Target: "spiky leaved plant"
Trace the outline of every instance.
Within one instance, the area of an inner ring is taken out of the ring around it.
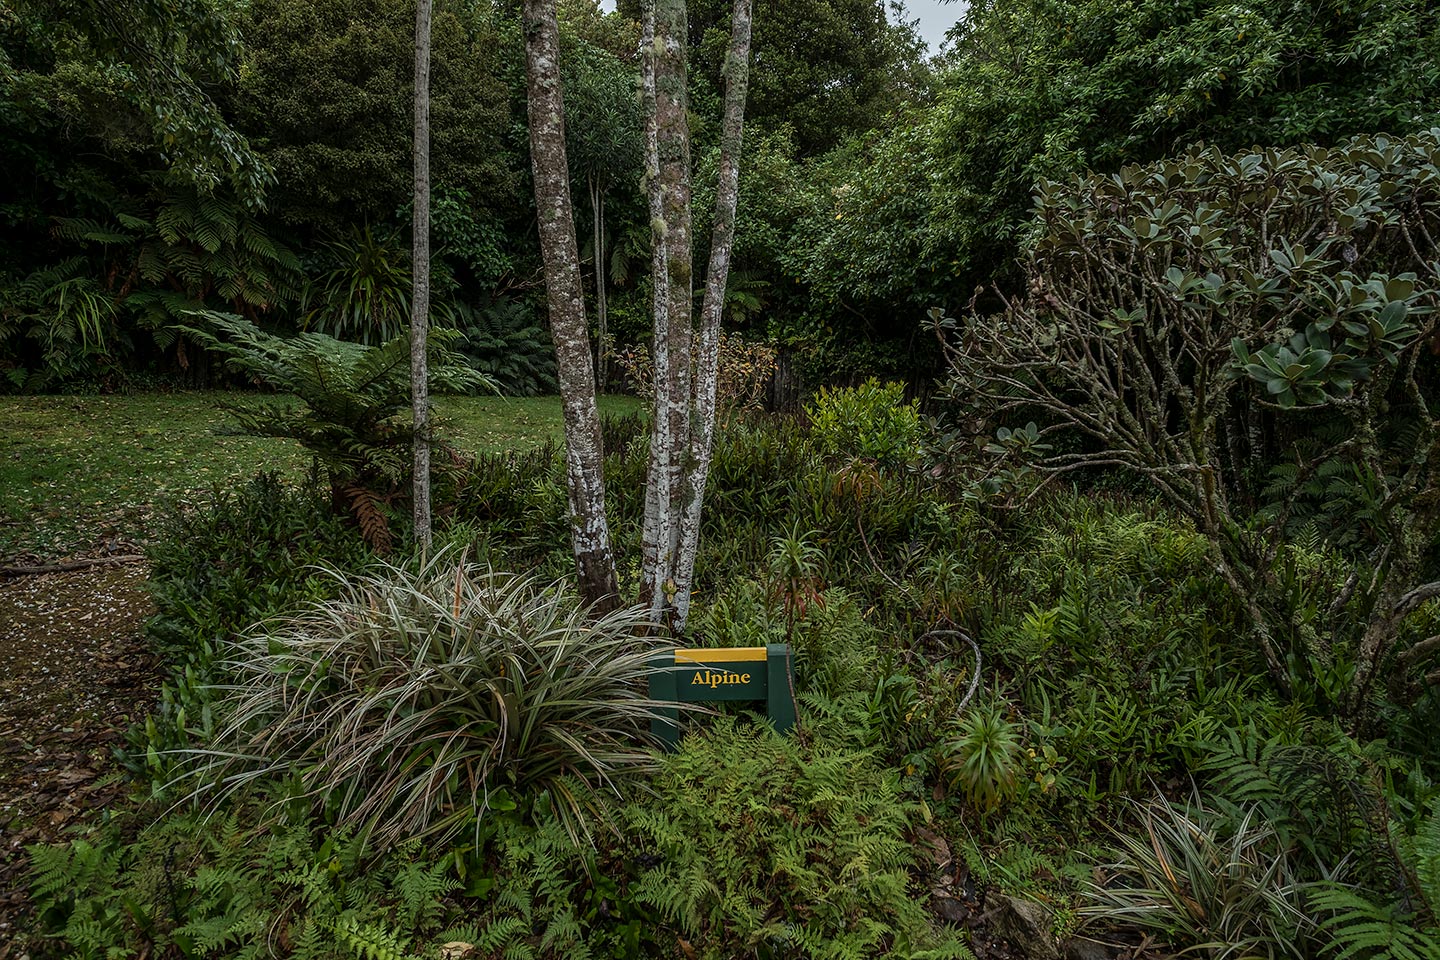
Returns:
[[[1212,960],[1307,958],[1306,939],[1316,928],[1303,903],[1309,887],[1296,878],[1285,848],[1278,842],[1275,831],[1252,806],[1233,823],[1198,800],[1187,804],[1172,804],[1162,799],[1136,805],[1143,828],[1142,834],[1117,832],[1118,860],[1104,868],[1114,875],[1108,883],[1089,885],[1082,914],[1149,929],[1171,944]]]
[[[444,839],[479,819],[498,799],[548,802],[575,836],[588,831],[606,790],[613,790],[619,777],[648,766],[647,734],[653,708],[644,682],[655,645],[643,609],[629,608],[594,617],[560,584],[544,585],[532,577],[487,571],[443,553],[415,570],[387,565],[361,576],[333,571],[339,597],[272,621],[232,642],[221,666],[230,679],[216,687],[226,711],[213,744],[191,754],[196,794],[220,798],[263,778],[294,775],[306,796],[344,823],[361,826],[380,847],[417,835]]]
[[[957,738],[945,745],[946,761],[953,779],[973,805],[984,811],[991,810],[1013,797],[1018,787],[1022,770],[1022,742],[1019,728],[1006,717],[997,704],[973,707],[956,724]]]

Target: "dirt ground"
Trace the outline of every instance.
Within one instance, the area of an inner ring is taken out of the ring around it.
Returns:
[[[0,578],[0,960],[7,960],[25,924],[25,848],[30,844],[56,841],[109,805],[122,801],[127,790],[113,756],[130,722],[142,719],[153,704],[160,679],[156,664],[143,645],[142,626],[151,611],[143,564],[132,563],[70,572]]]

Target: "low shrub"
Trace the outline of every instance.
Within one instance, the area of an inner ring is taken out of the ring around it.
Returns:
[[[442,554],[414,570],[385,565],[365,575],[332,571],[336,597],[283,616],[225,645],[218,692],[224,700],[213,744],[193,750],[197,790],[227,796],[245,785],[294,774],[319,811],[361,831],[380,847],[421,835],[440,843],[479,819],[492,805],[534,801],[541,795],[574,833],[588,831],[595,799],[621,775],[650,765],[645,743],[652,712],[644,681],[658,640],[644,637],[648,624],[643,608],[624,609],[595,618],[559,584],[547,586],[530,577],[485,571]]]
[[[174,506],[165,512],[146,556],[151,566],[150,589],[157,611],[146,627],[150,638],[169,661],[193,660],[206,645],[212,646],[274,614],[333,593],[335,581],[318,573],[319,563],[346,570],[359,569],[373,558],[357,529],[331,513],[317,482],[289,486],[273,473],[263,473],[229,491],[217,488],[208,500],[193,507]]]
[[[955,739],[946,745],[950,775],[970,802],[981,810],[990,810],[1011,799],[1017,790],[1024,768],[1022,756],[1023,745],[1021,729],[1006,717],[997,704],[972,707],[955,724]]]
[[[147,637],[171,669],[152,716],[128,730],[122,761],[133,777],[150,781],[152,791],[161,795],[176,775],[175,752],[208,740],[214,733],[213,684],[217,651],[234,636],[267,619],[306,603],[335,595],[336,579],[320,574],[318,564],[354,572],[375,559],[356,527],[332,512],[317,477],[302,485],[284,484],[275,473],[263,473],[232,490],[216,490],[209,500],[194,506],[174,506],[164,514],[146,554],[151,566],[150,591],[157,611],[146,625]]]
[[[417,843],[406,847],[381,864],[364,860],[364,845],[349,831],[274,820],[263,829],[254,826],[255,808],[241,807],[224,819],[182,813],[163,818],[126,840],[118,820],[91,836],[66,845],[32,847],[31,893],[43,933],[66,948],[54,955],[80,960],[108,960],[115,957],[160,956],[198,960],[220,956],[251,960],[279,956],[300,960],[400,960],[433,953],[426,944],[449,941],[445,925],[456,911],[444,898],[459,887],[448,856],[426,856]]]
[[[815,447],[824,455],[839,458],[872,460],[885,467],[897,467],[910,463],[917,457],[924,428],[916,402],[905,403],[903,383],[882,384],[872,378],[856,388],[823,388],[805,409]]]

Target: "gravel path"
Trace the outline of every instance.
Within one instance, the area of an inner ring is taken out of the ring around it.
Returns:
[[[126,795],[113,755],[114,748],[123,743],[125,727],[145,716],[154,700],[159,681],[156,663],[143,646],[142,625],[151,612],[143,564],[0,580],[0,960],[6,960],[25,911],[25,846],[62,839],[67,830]]]

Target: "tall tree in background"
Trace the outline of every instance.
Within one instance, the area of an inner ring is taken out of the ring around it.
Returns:
[[[430,287],[429,63],[430,59],[431,0],[417,0],[415,33],[414,98],[414,178],[412,240],[411,390],[413,419],[413,516],[416,541],[423,553],[429,554],[431,546],[430,447],[429,441],[428,342]]]
[[[587,44],[577,44],[576,54],[566,65],[564,88],[567,111],[565,129],[568,160],[577,185],[582,177],[590,205],[595,286],[595,316],[598,341],[596,352],[596,372],[599,388],[603,391],[607,377],[608,314],[606,276],[608,265],[607,199],[617,182],[633,182],[640,169],[642,158],[640,106],[635,97],[635,76],[630,66],[612,54]]]
[[[602,609],[614,607],[618,600],[617,577],[606,512],[600,428],[570,190],[559,60],[559,34],[554,0],[525,0],[523,11],[530,141],[538,223],[552,337],[556,351],[566,442],[566,466],[572,541],[581,592],[586,601]]]
[[[271,169],[222,113],[211,93],[236,78],[241,52],[238,5],[207,0],[8,0],[0,6],[0,21],[11,39],[54,60],[41,72],[0,50],[0,79],[5,89],[6,113],[23,117],[32,124],[56,109],[79,115],[91,110],[95,126],[133,137],[136,130],[157,150],[169,175],[206,193],[224,184],[252,206],[259,206],[274,179]]]
[[[744,114],[749,75],[751,27],[751,0],[734,0],[730,46],[725,61],[725,100],[712,237],[698,332],[692,322],[691,170],[687,86],[687,13],[685,0],[653,0],[646,6],[642,45],[646,123],[647,171],[654,249],[654,316],[655,400],[642,541],[642,597],[656,616],[667,615],[675,631],[682,632],[689,612],[692,576],[699,542],[701,514],[714,440],[719,330],[733,247]]]

